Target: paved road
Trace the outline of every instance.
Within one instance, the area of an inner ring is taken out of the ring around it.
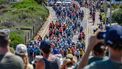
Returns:
[[[83,27],[85,34],[87,34],[86,30],[87,32],[87,27],[88,19],[87,19],[89,14],[88,13],[88,9],[83,7],[81,7],[80,10],[82,11],[83,9],[84,13],[84,17],[82,21],[81,20],[81,24]],[[73,40],[72,38],[73,42],[77,43],[76,42],[78,41],[78,37],[79,33],[77,33],[73,36]]]
[[[96,28],[98,23],[100,23],[99,16],[99,12],[96,12],[95,25],[92,25],[92,19],[90,17],[89,12],[90,12],[88,8],[82,7],[81,6],[81,10],[85,11],[84,12],[84,17],[82,22],[81,23],[82,27],[83,26],[85,34],[86,34],[86,46],[88,43],[87,44],[88,40],[88,38],[92,33],[93,35],[93,29]],[[47,33],[48,34],[49,31],[48,30],[49,26],[48,28],[50,22],[52,21],[56,21],[57,19],[55,12],[53,9],[54,8],[48,7],[47,7],[49,10],[50,14],[47,20],[38,33],[38,35],[40,35],[43,39]],[[73,37],[73,42],[77,43],[75,42],[77,42],[78,34],[80,33],[76,33]],[[35,37],[35,39],[36,39],[36,38]]]
[[[89,36],[93,34],[93,30],[97,28],[98,26],[96,25],[100,23],[99,16],[99,12],[97,10],[95,20],[95,25],[91,25],[93,24],[92,19],[91,19],[89,14],[90,12],[88,8],[81,7],[81,10],[85,11],[84,12],[84,17],[82,22],[81,23],[82,27],[83,26],[85,34],[86,34],[86,42],[85,40],[87,46],[88,44],[88,40]],[[76,43],[78,39],[76,38],[78,38],[78,34],[75,34],[73,38],[73,42],[75,42]]]

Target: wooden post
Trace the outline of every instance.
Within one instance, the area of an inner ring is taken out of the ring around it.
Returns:
[[[26,43],[26,33],[25,35],[25,45]]]

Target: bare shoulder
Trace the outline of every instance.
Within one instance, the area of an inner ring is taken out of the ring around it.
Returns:
[[[39,56],[37,56],[35,60],[36,60],[36,69],[44,69],[45,67],[44,68],[45,64],[43,60],[43,57]]]
[[[45,65],[43,61],[37,61],[36,64],[36,69],[45,69]]]

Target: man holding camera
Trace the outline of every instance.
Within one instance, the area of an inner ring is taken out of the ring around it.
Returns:
[[[122,69],[122,26],[118,25],[114,25],[112,26],[107,30],[105,34],[105,38],[103,39],[98,39],[97,37],[99,33],[99,31],[97,34],[90,37],[88,46],[86,50],[86,52],[81,61],[78,67],[78,69],[83,69],[81,68],[88,69]],[[86,65],[88,64],[88,60],[90,53],[93,49],[96,44],[100,42],[103,42],[103,40],[106,46],[107,46],[109,51],[109,55],[108,59],[103,60],[99,61],[96,61],[90,64],[91,65]]]

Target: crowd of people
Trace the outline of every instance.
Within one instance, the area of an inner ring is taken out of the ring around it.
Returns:
[[[85,41],[85,35],[83,31],[83,28],[81,24],[84,14],[83,10],[79,10],[81,9],[76,5],[75,4],[65,5],[62,6],[61,4],[57,5],[56,5],[52,8],[54,9],[56,13],[57,19],[56,21],[52,21],[49,25],[49,35],[47,35],[44,39],[44,40],[48,40],[50,42],[51,46],[51,54],[57,57],[58,55],[59,59],[61,59],[63,60],[58,62],[59,67],[63,66],[62,67],[62,69],[66,68],[64,67],[66,66],[62,64],[64,64],[63,61],[65,61],[69,60],[67,61],[72,63],[70,63],[68,63],[73,65],[69,65],[71,68],[77,61],[81,58],[84,53],[85,49],[85,44],[84,39]],[[42,41],[42,39],[38,39],[38,40],[31,42],[28,46],[28,47],[30,54],[29,54],[32,60],[34,60],[36,56],[40,54],[39,51],[39,47]],[[78,34],[76,42],[73,42],[73,36],[77,34]],[[73,63],[72,62],[71,61],[73,61]]]
[[[103,31],[103,29],[100,24],[98,29],[94,31],[94,35],[90,36],[87,47],[85,44],[85,37],[84,30],[82,25],[82,21],[85,15],[83,10],[81,10],[79,6],[71,3],[72,4],[67,5],[63,5],[59,4],[53,6],[53,8],[55,11],[57,18],[57,20],[55,21],[50,22],[49,27],[49,34],[47,34],[43,40],[40,35],[37,40],[34,40],[30,42],[30,43],[26,45],[22,44],[18,44],[16,47],[15,53],[11,53],[9,45],[10,45],[9,30],[0,30],[0,69],[122,69],[122,26],[118,25],[109,26],[108,28]],[[90,13],[91,15],[95,17],[95,11],[92,10]],[[77,36],[77,40],[74,41],[73,39],[76,34]],[[86,1],[87,8],[91,6],[87,6],[91,4],[88,4]],[[97,9],[94,9],[95,5],[91,8],[95,10]],[[93,24],[95,23],[93,20]],[[90,7],[89,10],[91,9]]]

